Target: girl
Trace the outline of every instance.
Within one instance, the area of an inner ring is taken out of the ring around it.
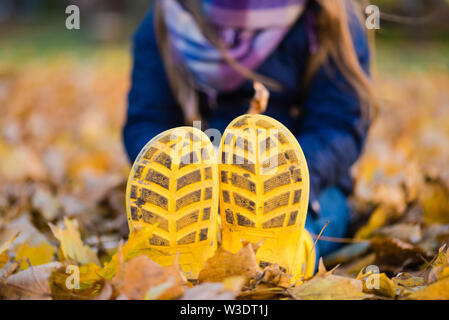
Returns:
[[[349,209],[346,197],[351,193],[352,183],[349,172],[351,166],[360,156],[368,128],[372,91],[370,76],[370,52],[360,13],[356,5],[351,0],[159,0],[143,21],[134,38],[134,60],[127,121],[124,130],[124,141],[130,160],[134,161],[149,140],[168,129],[201,120],[201,129],[214,128],[222,132],[233,119],[247,112],[254,93],[252,81],[260,81],[269,88],[271,96],[264,114],[276,119],[288,128],[298,141],[306,158],[310,175],[309,214],[305,227],[311,234],[318,234],[327,223],[322,235],[330,237],[344,237],[349,220]],[[317,257],[327,255],[338,247],[335,243],[318,241],[315,250]],[[216,147],[221,141],[212,141]]]

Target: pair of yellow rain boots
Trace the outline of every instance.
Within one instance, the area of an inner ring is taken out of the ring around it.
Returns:
[[[222,246],[225,250],[235,253],[242,247],[242,241],[262,244],[255,255],[261,268],[276,263],[292,276],[292,282],[312,275],[315,267],[315,261],[312,238],[304,228],[307,213],[309,189],[309,175],[305,157],[299,144],[291,132],[278,121],[263,115],[243,115],[231,122],[225,131],[221,142],[217,161],[214,148],[208,137],[201,131],[192,127],[181,127],[168,130],[156,136],[143,148],[133,164],[127,184],[126,203],[130,232],[146,224],[156,225],[149,246],[162,253],[154,256],[154,261],[162,265],[172,265],[177,261],[188,279],[196,279],[206,260],[215,254],[217,246],[217,231],[221,215]]]

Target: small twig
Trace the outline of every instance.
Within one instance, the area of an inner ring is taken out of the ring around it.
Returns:
[[[315,247],[322,234],[329,223],[329,221],[328,220],[321,230],[314,243],[309,253],[304,270],[304,275],[294,283],[292,287],[297,285],[297,283],[303,280],[307,271],[310,259],[311,259],[312,253],[315,249]]]
[[[366,243],[371,242],[368,240],[359,239],[349,238],[342,238],[334,237],[322,236],[318,239],[321,241],[333,242],[340,243]],[[316,238],[319,237],[315,234],[311,233],[312,238]]]

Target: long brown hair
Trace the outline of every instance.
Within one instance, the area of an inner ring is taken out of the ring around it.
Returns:
[[[316,14],[316,26],[319,45],[318,51],[310,56],[304,80],[305,88],[320,67],[328,63],[330,57],[349,83],[355,90],[361,102],[363,116],[367,120],[371,114],[370,110],[374,103],[374,95],[371,81],[361,66],[354,47],[349,27],[348,14],[350,10],[357,14],[362,23],[362,9],[352,0],[312,0],[318,7]],[[156,3],[155,20],[158,45],[164,64],[169,82],[177,100],[181,106],[187,123],[200,118],[198,110],[198,97],[191,78],[186,70],[174,64],[170,51],[166,26],[163,18],[162,7],[159,0]],[[274,80],[251,71],[242,66],[230,56],[214,32],[203,18],[198,0],[186,0],[186,5],[197,23],[204,36],[219,50],[226,62],[232,66],[249,80],[261,82],[271,89],[278,90],[282,87]]]

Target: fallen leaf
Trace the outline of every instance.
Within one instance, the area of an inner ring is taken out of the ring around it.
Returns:
[[[398,239],[386,237],[381,239],[377,237],[371,240],[371,246],[376,254],[375,265],[382,266],[385,268],[403,266],[410,266],[420,264],[424,262],[424,259],[430,258],[431,255],[423,250],[419,247],[404,242]]]
[[[227,278],[222,282],[223,284],[223,290],[232,292],[234,295],[238,295],[241,291],[244,285],[246,280],[243,276],[232,276]]]
[[[16,272],[19,268],[19,263],[16,261],[8,261],[0,270],[0,283],[4,283],[9,276]]]
[[[445,250],[445,246],[444,246],[439,249],[439,252],[435,259],[435,260],[432,264],[432,266],[427,276],[427,281],[428,283],[432,283],[445,278],[449,277],[449,249]]]
[[[22,214],[21,216],[7,223],[2,231],[0,237],[0,241],[8,240],[15,235],[19,233],[15,241],[11,245],[9,249],[14,251],[18,245],[27,241],[31,245],[38,245],[44,241],[48,241],[46,237],[31,223],[28,214]]]
[[[18,246],[15,258],[16,261],[20,261],[20,270],[24,270],[30,266],[35,266],[39,265],[46,264],[54,260],[54,256],[57,250],[51,245],[46,242],[42,242],[40,245],[34,246],[30,246],[28,242],[25,242]]]
[[[444,267],[439,273],[438,276],[438,280],[441,280],[449,277],[449,266],[448,267]]]
[[[192,288],[187,289],[181,300],[235,300],[235,294],[231,291],[225,289],[223,283],[206,282],[196,286]]]
[[[330,271],[326,271],[322,259],[320,259],[318,273],[313,277],[303,281],[303,283],[298,286],[287,289],[288,293],[296,300],[360,300],[370,298],[372,296],[363,292],[363,285],[361,280],[358,280],[341,276],[333,275],[334,269]]]
[[[290,287],[291,276],[282,271],[278,264],[273,264],[264,268],[264,270],[258,275],[256,279],[252,280],[248,286],[244,288],[242,292],[238,295],[239,299],[250,299],[263,300],[278,299],[282,297],[287,296],[286,289]]]
[[[247,282],[248,281],[257,277],[261,272],[258,266],[252,243],[246,243],[236,254],[226,251],[220,246],[214,256],[208,259],[199,274],[198,280],[200,283],[205,282],[221,282],[225,279],[231,276],[243,276]]]
[[[60,247],[59,251],[60,255],[60,260],[66,262],[70,264],[80,264],[82,265],[87,264],[90,262],[94,263],[98,265],[100,264],[99,260],[95,252],[89,247],[83,244],[76,220],[72,220],[65,218],[64,222],[66,229],[61,229],[50,223],[49,224],[51,230],[54,236],[58,239],[60,243]]]
[[[420,200],[422,204],[424,211],[424,221],[428,224],[449,224],[449,215],[447,214],[449,210],[449,195],[447,189],[439,181],[432,184],[427,183],[420,193]]]
[[[388,218],[388,211],[383,207],[378,207],[371,215],[369,220],[367,224],[358,230],[355,236],[355,238],[360,239],[368,239],[374,231],[378,229],[384,225],[387,222]]]
[[[165,253],[156,249],[149,247],[149,240],[152,236],[152,233],[155,227],[154,225],[149,225],[141,228],[131,233],[129,239],[123,246],[119,246],[119,250],[114,254],[109,262],[105,263],[105,267],[102,271],[102,276],[108,280],[112,279],[115,274],[120,263],[123,263],[128,261],[134,257],[144,254],[150,257],[154,257],[156,255],[164,255]]]
[[[409,299],[418,300],[449,300],[449,278],[447,278],[430,285],[410,294],[408,297]]]
[[[254,285],[257,286],[263,285],[267,287],[277,287],[285,289],[290,287],[290,277],[283,271],[281,269],[277,263],[272,265],[268,266],[263,270],[261,275],[256,280]]]
[[[395,277],[391,279],[396,286],[397,290],[398,288],[399,294],[397,295],[406,296],[413,292],[421,289],[425,284],[424,278],[412,275],[412,274],[404,272],[405,273],[400,273]]]
[[[105,282],[102,289],[98,295],[94,297],[94,300],[109,300],[113,297],[114,293],[112,285],[107,281],[105,281]]]
[[[17,233],[9,240],[4,243],[0,246],[0,254],[2,254],[7,251],[15,240],[19,235],[19,233]]]
[[[51,292],[49,282],[50,276],[52,272],[62,267],[62,264],[58,262],[52,262],[47,264],[33,267],[31,267],[18,273],[12,275],[7,278],[5,282],[0,283],[0,296],[2,296],[6,299],[21,300],[51,300]]]
[[[67,265],[60,269],[55,271],[51,275],[50,280],[51,294],[53,299],[58,300],[81,300],[97,298],[101,293],[106,282],[100,274],[101,267],[93,263],[88,263],[88,264],[80,267],[76,266],[69,266]],[[79,277],[78,288],[76,286],[75,277]]]
[[[163,267],[151,260],[145,255],[141,255],[133,258],[124,264],[122,270],[116,274],[112,281],[113,284],[121,294],[123,294],[130,299],[143,299],[148,293],[151,297],[151,288],[158,287],[162,292],[156,298],[163,300],[180,298],[184,293],[184,282],[179,269],[177,266]],[[161,285],[163,285],[161,290]]]
[[[289,294],[296,300],[363,300],[371,297],[371,295],[365,294],[362,290],[362,281],[335,275],[318,275],[306,281],[305,281],[299,286],[288,289]]]
[[[372,234],[375,235],[381,235],[399,239],[399,240],[413,244],[416,244],[421,241],[422,237],[422,233],[420,225],[416,224],[408,224],[404,223],[402,224],[396,224],[389,226],[383,227]]]
[[[363,292],[391,298],[395,298],[396,294],[396,287],[393,281],[388,278],[384,272],[379,274],[374,274],[364,279],[363,284]],[[376,277],[376,280],[374,280],[376,287],[378,284],[378,287],[371,288],[369,285],[371,281],[370,277]]]

